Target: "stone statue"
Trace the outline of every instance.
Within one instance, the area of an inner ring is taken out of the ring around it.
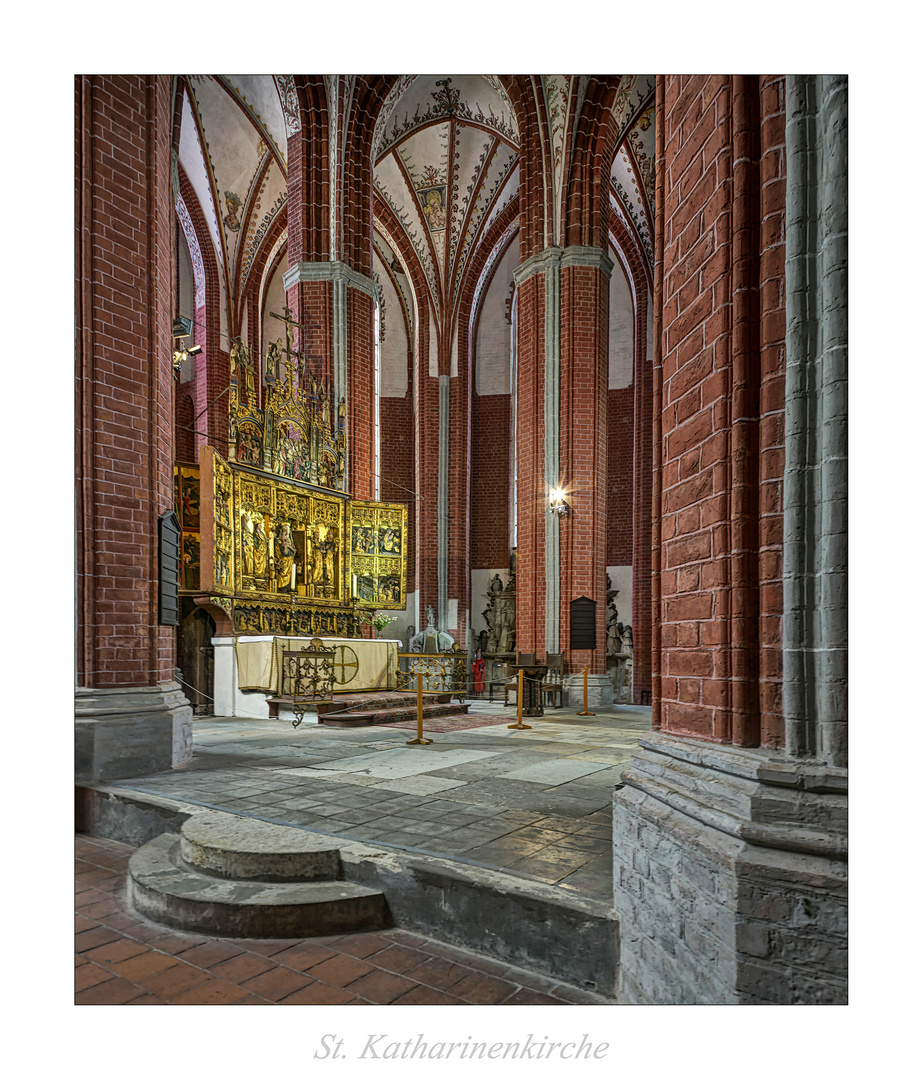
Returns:
[[[482,652],[490,654],[515,652],[516,621],[515,577],[511,577],[505,586],[499,574],[495,574],[489,584],[487,594],[488,604],[482,615],[488,627],[486,639],[482,640],[480,645]]]

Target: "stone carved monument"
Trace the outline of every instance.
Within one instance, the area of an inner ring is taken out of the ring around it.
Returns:
[[[633,641],[631,625],[620,622],[615,601],[619,591],[611,588],[611,579],[607,574],[607,628],[606,643],[607,671],[612,681],[614,704],[631,704],[632,694]]]
[[[495,574],[489,586],[487,595],[488,603],[482,615],[489,628],[479,634],[478,646],[484,655],[511,655],[515,653],[516,645],[516,591],[515,552],[511,560],[511,570],[508,582],[504,584],[499,574]]]
[[[487,588],[487,606],[481,614],[488,627],[479,633],[476,648],[486,663],[485,678],[487,684],[501,680],[509,674],[508,666],[515,658],[516,640],[516,550],[511,553],[509,578],[505,586],[499,574],[495,574]]]

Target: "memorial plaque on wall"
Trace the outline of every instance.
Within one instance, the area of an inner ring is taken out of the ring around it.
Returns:
[[[596,602],[586,597],[582,597],[570,602],[570,641],[569,646],[571,650],[580,649],[594,650],[596,646]]]
[[[178,600],[180,536],[179,521],[172,510],[160,516],[159,521],[159,621],[160,625],[179,626],[179,609]]]

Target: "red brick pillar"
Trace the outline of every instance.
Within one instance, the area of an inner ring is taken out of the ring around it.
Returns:
[[[517,282],[518,308],[517,331],[516,416],[516,444],[515,449],[517,534],[516,619],[516,643],[518,651],[545,655],[545,521],[548,501],[544,481],[544,362],[545,283],[543,273],[535,272]]]
[[[374,498],[374,310],[375,284],[371,277],[371,238],[368,223],[344,212],[336,185],[331,184],[332,164],[342,169],[342,155],[335,142],[342,119],[338,114],[336,99],[328,100],[329,87],[321,76],[298,77],[301,116],[290,124],[288,144],[288,269],[283,279],[295,329],[295,347],[306,354],[310,367],[325,378],[331,390],[331,409],[335,416],[341,399],[346,399],[348,454],[344,489],[363,499]],[[369,153],[360,171],[362,190],[351,191],[351,199],[371,198],[371,162]],[[347,252],[350,263],[338,257]],[[355,234],[368,231],[364,238]]]
[[[76,80],[77,133],[76,188],[77,359],[76,416],[78,607],[77,650],[77,769],[80,778],[122,777],[174,767],[191,757],[191,710],[174,679],[175,630],[158,624],[159,576],[158,518],[173,508],[173,425],[172,314],[175,216],[171,179],[171,81],[169,77],[95,76]]]
[[[583,669],[587,668],[591,703],[604,706],[612,703],[612,686],[605,672],[607,505],[608,279],[613,263],[601,249],[576,245],[566,248],[548,248],[525,261],[516,271],[519,299],[517,383],[517,650],[542,655],[563,652],[572,678],[567,688],[571,704],[583,702]],[[583,597],[595,603],[595,648],[570,649],[570,603]],[[549,493],[556,486],[564,489],[568,512],[562,516],[549,513]]]
[[[572,511],[561,522],[561,646],[568,654],[568,668],[573,674],[588,668],[589,674],[606,677],[606,568],[608,455],[607,451],[608,345],[609,259],[600,252],[591,256],[587,250],[565,249],[561,279],[561,319],[560,472]],[[570,603],[583,596],[596,601],[596,649],[569,650]],[[577,250],[581,261],[567,266],[568,255]]]

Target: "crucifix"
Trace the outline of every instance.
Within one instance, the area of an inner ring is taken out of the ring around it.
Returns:
[[[303,363],[307,361],[304,353],[293,349],[294,339],[294,328],[308,330],[307,325],[296,322],[292,319],[292,310],[286,305],[283,309],[284,316],[274,312],[270,312],[271,316],[283,322],[285,326],[286,344],[285,351],[288,380],[291,382],[294,369],[292,357],[300,357]],[[303,366],[300,374],[299,385],[303,379],[304,370]]]

